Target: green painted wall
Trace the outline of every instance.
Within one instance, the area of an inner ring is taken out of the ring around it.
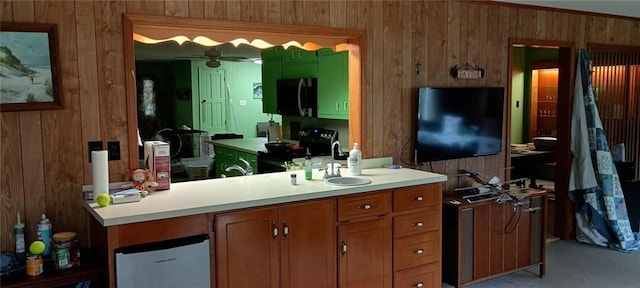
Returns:
[[[524,48],[520,47],[515,47],[513,50],[512,73],[512,83],[511,117],[511,143],[522,143],[523,136],[524,104],[523,100],[524,98],[524,52]]]
[[[531,63],[537,62],[558,61],[559,50],[555,48],[514,47],[513,53],[514,57],[513,61],[512,80],[512,116],[511,139],[512,143],[527,143],[532,141],[529,139],[529,122],[531,95]],[[520,101],[518,110],[513,110],[516,105],[516,101]]]
[[[271,119],[271,115],[262,112],[262,98],[254,98],[253,91],[253,84],[262,82],[261,66],[252,62],[222,62],[220,69],[226,70],[226,78],[228,86],[228,99],[229,103],[227,113],[227,130],[231,132],[242,134],[246,137],[257,137],[257,130],[256,126],[258,122],[266,122]],[[281,115],[273,115],[273,120],[281,123]]]

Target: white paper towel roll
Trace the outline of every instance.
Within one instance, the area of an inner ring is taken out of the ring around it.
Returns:
[[[99,194],[108,193],[109,174],[108,173],[108,154],[107,150],[102,150],[98,151],[91,151],[92,167],[92,171],[93,199],[95,200]]]
[[[280,124],[276,122],[272,121],[269,121],[268,129],[267,133],[268,139],[269,142],[274,141],[280,140],[281,138],[280,128]]]

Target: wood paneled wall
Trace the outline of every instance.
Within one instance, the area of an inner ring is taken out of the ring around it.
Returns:
[[[363,29],[367,34],[367,70],[363,72],[363,140],[361,146],[367,157],[393,156],[397,163],[411,162],[417,86],[507,86],[509,79],[508,64],[509,38],[573,41],[576,47],[584,47],[590,42],[640,46],[640,20],[530,8],[479,1],[287,1],[283,0],[219,1],[179,0],[85,1],[0,0],[0,21],[54,23],[58,28],[64,110],[0,113],[1,151],[0,167],[2,196],[0,226],[2,251],[13,251],[14,240],[11,231],[18,212],[27,224],[27,242],[35,239],[35,225],[41,213],[46,213],[53,222],[54,231],[78,231],[82,242],[87,245],[87,215],[82,206],[81,185],[91,183],[91,170],[87,158],[87,141],[120,141],[123,161],[110,161],[110,181],[120,181],[128,168],[125,80],[123,57],[122,13],[130,13],[350,28]],[[505,155],[434,162],[433,171],[446,174],[455,174],[459,168],[474,170],[498,170],[504,166]],[[487,76],[481,80],[454,80],[449,75],[450,67],[467,63],[485,68]],[[446,187],[454,188],[458,181],[453,177]],[[420,74],[416,73],[416,62],[421,63]],[[499,175],[505,172],[488,172]]]

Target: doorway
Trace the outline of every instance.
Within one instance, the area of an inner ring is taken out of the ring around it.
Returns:
[[[575,61],[572,42],[519,39],[510,39],[509,65],[510,69],[509,98],[511,108],[508,114],[511,125],[507,132],[511,143],[511,152],[507,156],[506,162],[514,168],[510,173],[510,180],[526,178],[526,183],[519,183],[522,187],[547,190],[548,194],[546,232],[548,239],[570,239],[573,229],[573,214],[568,195],[568,178],[571,160],[569,144],[570,122],[573,85],[571,77]],[[521,155],[517,149],[529,149],[540,155],[523,164]]]

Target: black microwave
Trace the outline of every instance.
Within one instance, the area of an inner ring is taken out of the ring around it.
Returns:
[[[293,79],[281,79],[277,80],[277,111],[280,115],[304,117],[317,117],[317,109],[318,105],[317,100],[317,89],[318,87],[317,78],[295,78]]]

